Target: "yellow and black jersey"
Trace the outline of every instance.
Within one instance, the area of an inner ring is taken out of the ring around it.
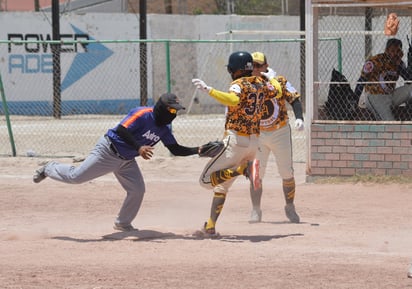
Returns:
[[[396,84],[395,82],[399,79],[399,67],[391,62],[390,58],[386,56],[386,54],[382,53],[371,57],[366,62],[363,67],[361,74],[361,78],[366,81],[375,83],[365,84],[365,92],[372,94],[388,94],[392,93],[395,88]]]
[[[292,104],[296,99],[300,98],[300,94],[296,90],[287,80],[284,76],[275,77],[280,84],[282,89],[282,97],[278,98],[265,99],[262,109],[262,114],[260,124],[260,129],[265,131],[269,131],[278,129],[286,125],[289,118],[288,116],[286,102]]]
[[[242,135],[260,134],[260,127],[259,125],[262,113],[262,107],[265,100],[279,96],[280,92],[273,86],[260,77],[252,76],[244,77],[234,80],[231,84],[229,90],[230,93],[235,93],[239,98],[239,104],[227,107],[225,129],[229,130],[233,130]]]

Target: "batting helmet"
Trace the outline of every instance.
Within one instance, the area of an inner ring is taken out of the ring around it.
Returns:
[[[230,55],[228,63],[227,68],[230,73],[233,73],[239,70],[253,71],[253,59],[250,53],[243,51],[237,51],[239,52],[235,52]]]

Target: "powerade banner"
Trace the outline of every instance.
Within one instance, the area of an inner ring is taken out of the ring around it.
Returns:
[[[103,39],[121,39],[122,35],[117,33],[114,37],[98,35],[100,30],[96,25],[91,26],[76,19],[68,19],[62,18],[60,26],[60,37],[62,42],[60,46],[61,88],[62,114],[96,113],[103,114],[122,114],[140,103],[139,96],[139,59],[131,45],[138,47],[138,44],[128,44],[129,46],[110,43],[80,43],[75,41],[90,41]],[[0,17],[1,39],[8,40],[13,42],[0,45],[1,56],[0,69],[10,114],[37,115],[52,115],[53,103],[53,63],[52,44],[43,41],[52,41],[51,26],[47,19],[41,18],[33,14],[25,14],[20,17],[8,19],[7,12]],[[29,43],[18,43],[22,41],[32,41]],[[3,109],[0,105],[0,114],[3,114]]]
[[[28,74],[49,73],[53,72],[53,67],[51,47],[51,43],[41,43],[37,41],[48,41],[52,40],[50,34],[45,35],[41,34],[27,33],[8,33],[7,39],[14,42],[8,44],[8,73],[11,74],[15,73]],[[61,87],[61,92],[70,86],[83,77],[102,63],[114,53],[102,44],[96,43],[72,43],[69,41],[96,40],[92,37],[70,23],[75,33],[71,34],[60,34],[60,38],[62,42],[60,50],[61,54],[70,53],[75,54],[73,61],[63,79]],[[13,53],[20,50],[15,48],[18,46],[23,46],[24,53]],[[34,42],[21,44],[17,41],[36,41]]]

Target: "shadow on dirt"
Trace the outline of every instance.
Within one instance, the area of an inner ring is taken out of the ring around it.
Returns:
[[[78,242],[81,243],[96,242],[117,241],[121,240],[138,241],[144,241],[159,242],[167,240],[201,240],[210,239],[212,238],[204,238],[196,236],[192,234],[176,234],[169,232],[165,232],[167,233],[151,230],[135,230],[137,231],[125,232],[117,232],[105,235],[100,238],[91,239],[75,238],[67,236],[59,236],[51,237],[51,239],[66,241]],[[219,235],[219,237],[212,239],[218,241],[233,242],[243,242],[247,241],[252,242],[265,242],[277,239],[300,236],[304,236],[303,234],[297,233],[296,234],[276,235]]]

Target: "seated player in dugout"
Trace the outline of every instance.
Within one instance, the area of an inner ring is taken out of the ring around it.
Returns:
[[[374,115],[377,120],[384,120],[391,121],[396,120],[393,109],[403,104],[412,102],[412,85],[408,81],[412,79],[411,65],[406,66],[402,59],[404,55],[402,48],[402,41],[396,38],[387,39],[386,47],[384,52],[370,57],[364,64],[361,73],[361,75],[355,88],[355,93],[359,98],[363,92],[365,95],[365,105]],[[400,87],[396,87],[396,83],[401,76],[407,83]],[[409,58],[407,62],[412,62]]]

